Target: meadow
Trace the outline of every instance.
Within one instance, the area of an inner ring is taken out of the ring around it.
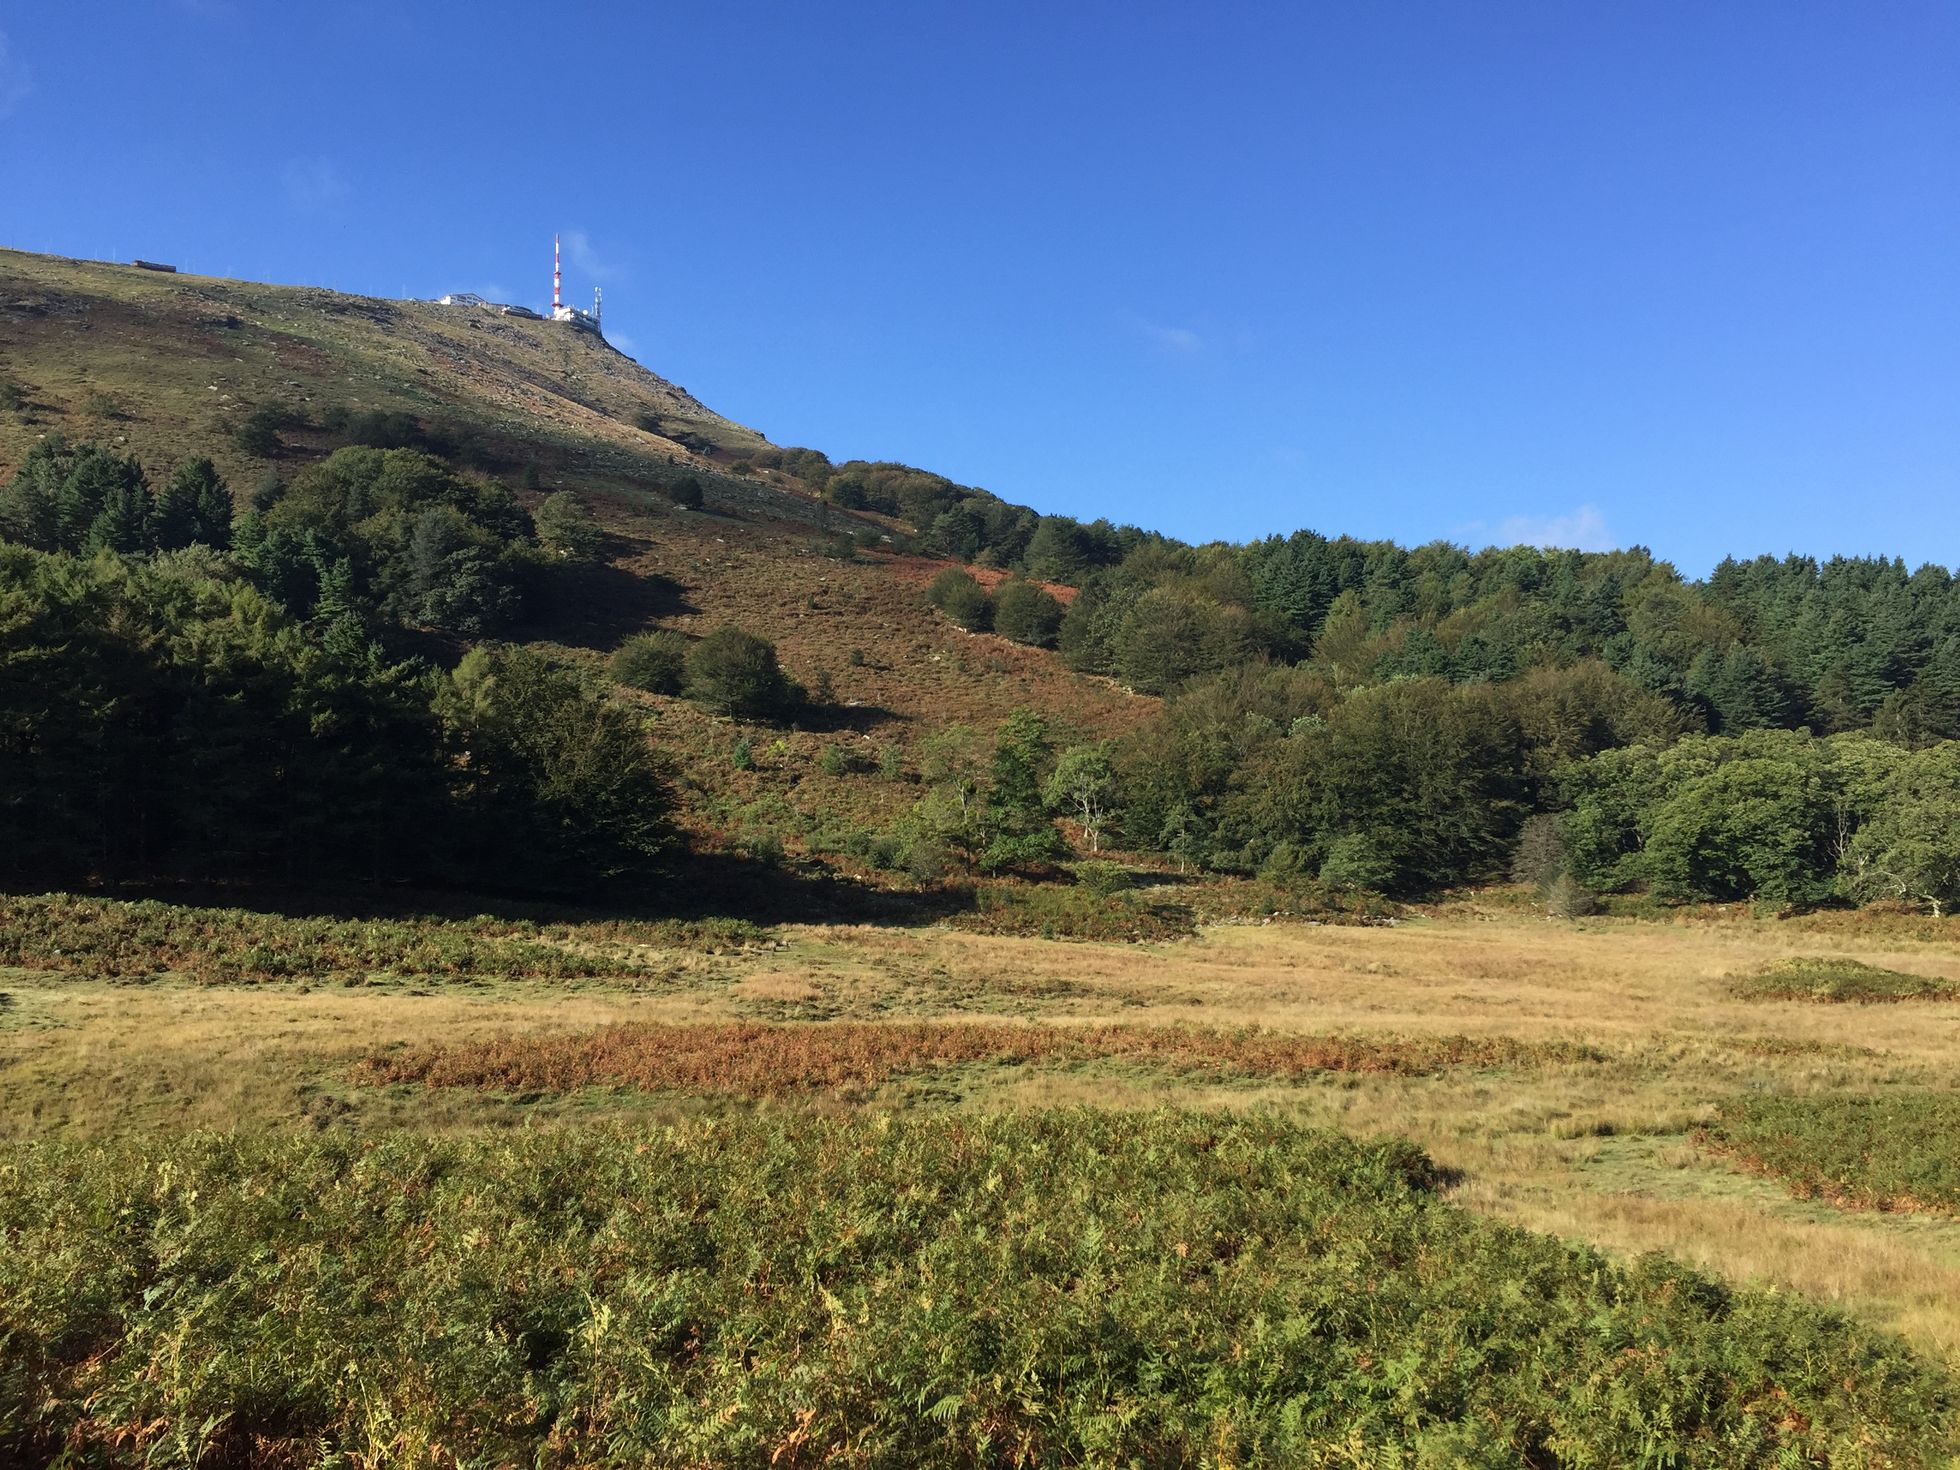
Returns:
[[[0,1229],[6,1232],[0,1438],[26,1464],[64,1445],[78,1464],[1070,1463],[1932,1465],[1960,1451],[1960,1215],[1952,1189],[1959,960],[1933,920],[1875,913],[1772,920],[1733,910],[1553,921],[1501,889],[1358,923],[1225,922],[1157,942],[1051,941],[929,923],[731,925],[453,915],[297,918],[191,905],[50,897],[8,900],[0,1006]],[[1887,1002],[1762,991],[1762,974],[1859,974],[1889,972]]]

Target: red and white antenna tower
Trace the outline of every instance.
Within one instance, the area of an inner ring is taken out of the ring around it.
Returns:
[[[554,261],[552,306],[555,314],[561,306],[561,281],[559,237],[554,233]]]

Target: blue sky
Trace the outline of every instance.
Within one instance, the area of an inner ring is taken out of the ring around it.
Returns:
[[[73,255],[163,258],[200,271],[398,296],[467,288],[535,303],[548,298],[550,236],[565,231],[570,298],[605,287],[608,326],[647,365],[778,441],[923,465],[1045,510],[1132,521],[1198,540],[1310,528],[1398,539],[1648,545],[1697,574],[1727,552],[1884,553],[1960,566],[1960,8],[1949,3],[1601,0],[1267,4],[508,4],[0,1],[0,243]]]

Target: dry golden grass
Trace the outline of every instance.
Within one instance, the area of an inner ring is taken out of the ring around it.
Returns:
[[[1692,1145],[1722,1100],[1760,1090],[1794,1093],[1953,1087],[1960,1058],[1960,1006],[1833,1006],[1735,999],[1727,979],[1796,955],[1839,955],[1934,979],[1960,980],[1960,955],[1943,933],[1732,918],[1676,923],[1599,919],[1559,924],[1486,903],[1463,903],[1387,928],[1246,925],[1207,929],[1197,941],[1153,946],[1039,942],[935,929],[787,927],[788,951],[695,956],[661,984],[495,982],[467,989],[404,980],[365,987],[114,985],[78,976],[0,975],[0,1132],[109,1134],[191,1126],[480,1127],[723,1105],[600,1091],[524,1103],[467,1089],[371,1088],[349,1082],[357,1063],[390,1048],[479,1048],[500,1038],[575,1038],[608,1027],[654,1027],[795,1019],[858,1025],[1012,1019],[1079,1034],[1086,1028],[1256,1029],[1277,1039],[1365,1035],[1417,1046],[1451,1036],[1501,1044],[1584,1043],[1602,1054],[1598,1062],[1407,1074],[1329,1071],[1299,1075],[1174,1068],[1105,1055],[1084,1066],[962,1066],[893,1071],[875,1092],[880,1106],[1010,1107],[1051,1104],[1268,1106],[1364,1134],[1409,1135],[1460,1177],[1455,1196],[1478,1210],[1627,1253],[1661,1248],[1730,1277],[1811,1293],[1960,1362],[1960,1222],[1855,1214],[1800,1199]]]

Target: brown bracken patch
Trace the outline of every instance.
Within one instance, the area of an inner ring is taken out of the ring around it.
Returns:
[[[1058,1027],[979,1023],[834,1023],[625,1024],[568,1036],[504,1036],[465,1045],[419,1048],[367,1058],[357,1069],[358,1080],[374,1084],[412,1083],[503,1092],[567,1092],[590,1086],[761,1097],[862,1088],[940,1064],[1133,1060],[1182,1071],[1213,1071],[1292,1080],[1323,1072],[1418,1075],[1448,1068],[1598,1060],[1598,1052],[1574,1043],[1449,1036],[1416,1039],[1304,1036],[1143,1026]]]

